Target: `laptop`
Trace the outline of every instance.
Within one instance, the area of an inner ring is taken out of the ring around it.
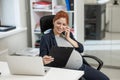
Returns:
[[[15,74],[26,75],[45,75],[46,74],[43,63],[42,58],[43,57],[37,57],[23,56],[10,55],[7,57],[8,63],[8,64],[11,74]]]
[[[50,63],[50,66],[63,68],[64,66],[65,68],[66,63],[67,63],[70,56],[73,50],[73,47],[60,47],[54,46],[56,47],[52,47],[49,53],[50,56],[54,57],[54,61]]]

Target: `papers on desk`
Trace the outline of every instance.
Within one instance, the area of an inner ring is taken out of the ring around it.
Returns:
[[[15,53],[14,54],[14,55],[23,56],[35,56],[39,55],[39,48],[25,48],[25,49],[18,51]]]

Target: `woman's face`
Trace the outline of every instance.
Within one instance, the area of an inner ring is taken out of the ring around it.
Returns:
[[[65,30],[68,25],[66,19],[67,18],[61,18],[57,19],[53,24],[54,24],[54,29],[53,29],[56,35],[57,34],[61,34],[64,30],[65,32]]]

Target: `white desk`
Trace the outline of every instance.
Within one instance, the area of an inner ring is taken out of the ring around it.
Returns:
[[[19,75],[11,75],[9,70],[8,65],[6,62],[0,62],[0,71],[2,74],[0,76],[0,80],[78,80],[84,73],[84,71],[74,70],[65,69],[57,68],[51,68],[47,73],[45,76],[33,76]]]

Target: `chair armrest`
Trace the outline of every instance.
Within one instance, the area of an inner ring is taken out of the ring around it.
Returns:
[[[86,58],[91,58],[97,61],[99,64],[97,68],[97,70],[100,70],[103,65],[103,61],[95,56],[89,55],[82,55],[83,58],[88,57]]]

